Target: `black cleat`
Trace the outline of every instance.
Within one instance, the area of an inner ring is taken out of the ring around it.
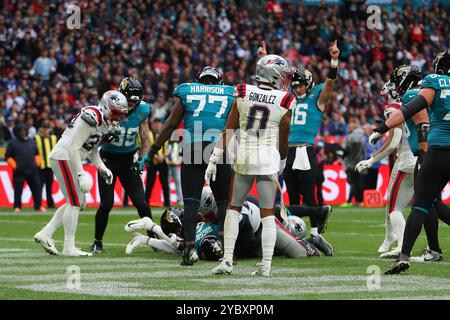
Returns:
[[[332,245],[325,240],[325,238],[320,235],[316,235],[318,236],[311,236],[307,241],[311,243],[318,249],[327,256],[332,256],[334,255],[334,251]]]
[[[186,246],[183,251],[183,259],[181,263],[182,266],[191,266],[196,262],[197,262],[199,258],[197,252],[194,247],[194,245],[190,244],[192,245],[186,245]]]
[[[410,258],[404,254],[400,254],[400,255],[399,259],[394,262],[391,266],[386,269],[384,273],[385,275],[398,274],[409,269],[410,265]]]
[[[320,251],[310,242],[304,239],[299,239],[301,240],[297,240],[304,248],[306,250],[307,254],[308,257],[313,256],[318,256],[320,257],[321,255]]]
[[[103,248],[102,241],[95,240],[93,244],[90,248],[92,253],[99,254],[104,252]]]
[[[330,215],[331,215],[332,211],[332,207],[329,205],[324,205],[322,209],[322,214],[323,216],[321,224],[318,227],[318,233],[320,234],[324,233],[327,227],[327,223]]]

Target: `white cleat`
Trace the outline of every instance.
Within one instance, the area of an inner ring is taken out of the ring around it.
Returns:
[[[394,236],[392,239],[385,239],[378,249],[378,253],[384,253],[388,252],[393,243],[397,240],[396,239]]]
[[[212,270],[212,273],[217,274],[231,274],[233,270],[233,263],[225,259],[221,259],[221,263]]]
[[[34,240],[38,243],[43,247],[45,251],[51,255],[57,255],[59,254],[58,250],[57,250],[53,239],[52,239],[48,236],[40,232],[39,232],[34,235]]]
[[[74,249],[65,249],[62,251],[62,255],[67,256],[81,257],[82,256],[89,257],[93,255],[93,254],[89,252],[85,252],[77,248],[72,248]]]
[[[146,245],[147,245],[149,237],[147,236],[145,236],[139,233],[135,233],[133,236],[133,239],[130,241],[126,247],[125,252],[127,254],[132,254],[135,249],[141,246]]]
[[[260,263],[256,265],[259,267],[258,270],[255,271],[251,273],[252,276],[256,276],[271,277],[272,275],[271,271],[271,267],[263,264],[261,263]]]
[[[131,232],[136,231],[141,229],[150,230],[155,224],[152,220],[152,219],[148,217],[143,217],[145,218],[130,221],[125,225],[124,230],[127,232]]]
[[[427,249],[424,249],[421,255],[417,257],[411,257],[411,261],[416,262],[438,262],[443,260],[443,257],[441,253],[425,248]]]
[[[401,247],[398,247],[392,250],[381,254],[380,257],[380,258],[387,259],[397,259],[399,256],[401,252]]]

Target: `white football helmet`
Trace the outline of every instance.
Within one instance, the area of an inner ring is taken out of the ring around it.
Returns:
[[[291,215],[292,216],[288,216],[287,220],[285,220],[284,224],[287,229],[298,239],[302,239],[305,238],[307,231],[307,227],[304,221],[304,220],[299,217]]]
[[[265,56],[258,60],[256,68],[256,80],[261,83],[265,83],[270,85],[276,89],[283,90],[288,90],[289,88],[292,75],[291,69],[287,61],[283,57],[276,55],[271,54]]]
[[[398,93],[395,88],[395,84],[389,81],[384,84],[382,89],[380,93],[380,95],[386,97],[388,100],[388,104],[395,102],[399,102],[400,100],[400,96]]]
[[[128,103],[126,97],[120,92],[116,90],[110,90],[105,92],[102,97],[99,103],[100,106],[106,109],[106,118],[110,120],[114,124],[112,125],[117,125],[119,122],[124,120],[124,116],[128,114]]]
[[[217,207],[211,188],[208,186],[204,186],[202,192],[199,208],[199,213],[203,215],[206,215],[212,212],[216,213],[217,209]]]

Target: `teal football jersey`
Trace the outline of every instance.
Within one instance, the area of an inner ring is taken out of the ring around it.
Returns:
[[[419,150],[418,132],[415,124],[414,123],[412,119],[408,119],[405,123],[406,134],[408,139],[408,143],[412,152],[413,152],[416,156]],[[404,105],[410,101],[415,97],[416,97],[419,91],[419,89],[411,89],[413,90],[409,90],[403,95],[402,100],[402,105]]]
[[[202,240],[209,237],[213,237],[217,238],[219,234],[220,229],[218,224],[199,222],[196,227],[195,249],[199,252],[200,252],[200,247]]]
[[[303,99],[296,98],[297,105],[292,113],[289,140],[289,145],[303,144],[307,143],[312,145],[315,143],[315,139],[319,130],[320,124],[322,120],[323,114],[318,108],[317,103],[319,96],[324,84],[319,84]]]
[[[435,97],[433,103],[429,106],[430,120],[430,131],[428,137],[428,145],[431,147],[435,146],[440,147],[450,147],[450,77],[446,75],[430,74],[423,79],[422,88],[431,88],[435,90]]]
[[[121,154],[124,153],[130,153],[136,151],[138,147],[137,139],[138,137],[140,124],[141,125],[145,120],[146,122],[150,112],[150,105],[147,103],[142,101],[127,117],[126,121],[120,123],[120,125],[112,131],[116,138],[111,144],[104,144],[101,146],[101,150],[111,153]]]
[[[184,126],[190,136],[183,136],[183,142],[199,142],[203,141],[212,142],[217,141],[218,138],[225,125],[234,100],[234,88],[226,85],[208,85],[197,83],[185,83],[180,85],[174,90],[173,94],[181,99],[184,112]]]

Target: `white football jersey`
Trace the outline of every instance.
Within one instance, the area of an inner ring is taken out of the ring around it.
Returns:
[[[258,206],[257,207],[254,203],[247,201],[245,201],[241,209],[241,215],[247,215],[248,217],[253,230],[256,234],[260,226],[261,222],[260,210]]]
[[[80,113],[72,120],[64,132],[61,138],[50,153],[50,158],[57,160],[70,160],[69,154],[69,150],[73,150],[74,146],[81,146],[80,150],[81,160],[85,160],[92,149],[100,144],[102,136],[110,130],[110,123],[106,121],[104,108],[100,106],[88,106],[81,109]],[[85,130],[89,130],[89,132],[82,135],[77,131],[77,123],[81,121],[85,122],[89,125],[84,126]],[[87,139],[82,138],[89,134]]]
[[[397,148],[397,154],[398,170],[403,172],[410,173],[414,172],[415,165],[417,159],[412,152],[408,142],[407,134],[407,130],[405,128],[406,124],[404,123],[402,126],[402,137],[400,142]],[[401,104],[397,103],[391,103],[385,107],[384,115],[387,119],[394,112],[400,109]]]
[[[265,86],[256,86],[245,84],[236,85],[235,93],[239,115],[239,122],[240,126],[239,135],[240,139],[234,166],[234,171],[239,174],[248,175],[269,175],[276,174],[279,170],[280,155],[278,150],[279,136],[279,129],[281,120],[288,110],[295,108],[296,102],[295,96],[290,93]]]

